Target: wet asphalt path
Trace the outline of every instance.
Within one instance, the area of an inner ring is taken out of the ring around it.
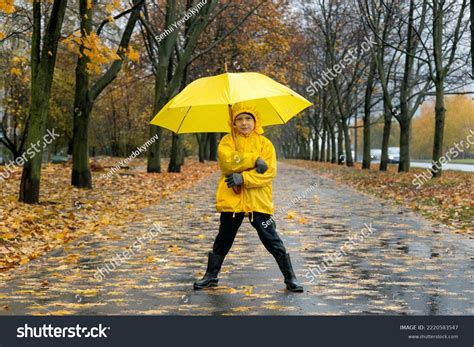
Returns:
[[[91,235],[52,252],[16,270],[10,280],[0,285],[0,314],[56,314],[105,315],[128,314],[215,315],[332,315],[351,314],[474,315],[474,240],[467,235],[454,234],[441,225],[436,225],[405,209],[392,206],[382,201],[322,178],[306,169],[280,163],[274,189],[277,229],[292,257],[296,274],[305,287],[305,293],[296,294],[285,292],[282,277],[273,258],[264,248],[247,219],[243,223],[232,249],[225,262],[221,273],[219,287],[200,291],[193,291],[192,282],[204,274],[207,256],[218,228],[219,214],[214,210],[215,192],[218,178],[216,174],[146,210],[146,220],[123,227],[106,229],[101,234]],[[146,234],[153,223],[159,223],[161,230]],[[139,236],[142,242],[140,249],[132,248]],[[98,275],[97,268],[105,269],[108,263],[110,271],[102,271],[103,277]]]

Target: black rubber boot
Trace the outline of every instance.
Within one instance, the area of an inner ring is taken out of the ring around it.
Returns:
[[[290,259],[290,255],[287,253],[280,256],[276,256],[275,258],[282,273],[284,277],[287,290],[294,292],[303,292],[303,288],[298,282],[294,273]]]
[[[217,276],[220,270],[225,257],[226,256],[219,255],[209,252],[208,259],[208,263],[206,272],[204,276],[201,280],[194,282],[194,289],[200,289],[217,286],[218,282]]]

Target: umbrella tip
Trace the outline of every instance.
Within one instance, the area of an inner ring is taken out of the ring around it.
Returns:
[[[224,64],[224,70],[226,74],[228,71],[228,67],[226,61]]]

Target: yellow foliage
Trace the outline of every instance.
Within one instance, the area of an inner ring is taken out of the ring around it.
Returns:
[[[86,64],[89,74],[101,74],[101,66],[108,64],[116,60],[121,60],[120,56],[112,49],[103,43],[98,35],[94,32],[84,36],[80,36],[80,32],[76,32],[64,40],[64,42],[69,50],[82,57],[80,48],[82,47],[82,52],[90,61]]]
[[[122,8],[120,0],[113,0],[112,2],[107,4],[106,7],[106,11],[107,13],[111,13],[115,10],[120,10]]]
[[[299,223],[302,224],[307,224],[308,222],[306,218],[302,217],[299,219]]]
[[[79,54],[79,45],[81,44],[80,31],[77,31],[75,32],[64,39],[63,42],[71,52],[73,52],[77,54]]]
[[[469,129],[474,129],[474,102],[469,96],[451,96],[445,98],[445,106],[446,110],[444,135],[443,144],[443,152],[448,151],[450,147],[464,139],[469,133]],[[434,139],[435,115],[434,106],[434,102],[430,101],[423,104],[421,108],[421,114],[413,120],[412,131],[412,153],[414,158],[431,158]]]
[[[245,28],[236,32],[230,40],[225,41],[213,50],[211,55],[207,55],[201,63],[205,64],[206,74],[211,75],[221,73],[223,60],[228,63],[229,72],[257,71],[270,77],[281,83],[295,85],[299,83],[304,83],[303,64],[294,48],[295,46],[299,47],[303,42],[302,37],[298,33],[297,26],[288,25],[282,18],[281,13],[288,13],[290,8],[285,1],[270,1],[258,9],[258,15],[252,16],[246,21]],[[238,7],[242,6],[242,12],[236,12],[232,8],[233,15],[243,14],[251,8],[249,2],[238,1]],[[234,26],[233,20],[222,19],[219,24],[229,30]],[[204,37],[203,48],[209,44]]]
[[[20,76],[21,74],[21,70],[15,67],[12,67],[10,70],[10,74],[17,76]]]
[[[5,39],[6,35],[4,34],[6,33],[0,32],[0,40],[1,40]]]
[[[132,46],[129,46],[129,48],[126,54],[127,58],[132,61],[138,63],[140,58],[138,51],[134,50]]]
[[[15,9],[14,4],[14,0],[0,0],[0,11],[6,13],[6,14],[10,14],[14,12]]]

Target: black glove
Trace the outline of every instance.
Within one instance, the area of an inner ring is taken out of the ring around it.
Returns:
[[[255,163],[256,169],[257,172],[262,174],[263,173],[268,170],[268,166],[265,162],[261,157],[258,157]]]
[[[239,173],[231,173],[233,174],[226,175],[226,177],[225,182],[226,182],[228,187],[230,188],[234,186],[238,186],[243,184],[243,176]]]

